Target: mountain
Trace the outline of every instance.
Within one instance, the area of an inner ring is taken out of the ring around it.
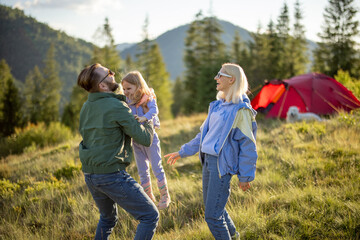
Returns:
[[[71,37],[63,32],[52,29],[47,24],[41,23],[32,17],[26,16],[22,10],[14,9],[0,4],[0,59],[5,59],[11,68],[11,72],[20,84],[20,88],[30,70],[32,70],[36,64],[41,68],[50,44],[53,43],[56,50],[56,60],[59,64],[59,75],[62,82],[61,99],[61,106],[65,103],[71,94],[72,88],[76,83],[76,79],[78,74],[85,64],[89,63],[93,51],[94,45],[83,40]],[[165,32],[155,39],[159,46],[172,81],[182,75],[185,69],[183,61],[183,56],[185,47],[184,42],[190,23]],[[251,33],[248,31],[229,22],[218,20],[223,30],[222,39],[229,47],[233,39],[236,31],[238,31],[243,41],[252,41]],[[117,46],[118,51],[124,60],[128,54],[135,60],[137,51],[139,51],[137,43],[122,43]],[[311,57],[310,49],[314,49],[316,46],[315,42],[308,41],[309,51]]]
[[[159,46],[169,73],[171,78],[173,81],[178,77],[182,75],[185,69],[185,66],[183,61],[185,45],[184,47],[184,41],[186,37],[186,34],[190,24],[186,24],[178,27],[174,29],[168,31],[159,36],[155,40]],[[223,42],[228,46],[230,46],[234,38],[236,30],[238,31],[242,41],[246,42],[253,41],[252,37],[250,32],[245,29],[235,25],[229,22],[217,19],[223,30],[222,37]],[[139,44],[134,44],[127,48],[126,48],[119,53],[124,60],[129,54],[133,59],[136,59],[136,54],[140,52]],[[307,40],[308,46],[308,53],[311,63],[313,59],[312,52],[317,46],[317,44],[311,40]],[[310,64],[309,65],[309,72],[310,70]]]
[[[116,50],[120,52],[124,50],[125,49],[129,48],[136,44],[137,43],[122,43],[117,45],[116,46]]]
[[[172,80],[174,80],[184,72],[185,68],[183,60],[185,47],[184,44],[185,37],[190,24],[186,24],[178,27],[174,29],[168,31],[156,38],[155,40],[159,46],[169,73]],[[250,32],[229,22],[221,20],[218,20],[223,30],[222,39],[226,45],[230,45],[234,38],[235,32],[238,31],[243,41],[251,41],[252,39]],[[136,55],[139,51],[139,46],[140,45],[136,44],[120,52],[121,56],[124,60],[129,54],[133,59],[136,59]]]
[[[91,58],[94,44],[75,38],[69,36],[63,32],[52,29],[47,25],[39,22],[35,19],[25,15],[23,11],[18,9],[14,9],[0,4],[0,59],[5,59],[11,68],[11,72],[18,82],[24,83],[27,75],[36,65],[42,68],[44,59],[51,43],[54,44],[56,55],[55,59],[58,63],[59,71],[59,76],[62,83],[61,97],[61,106],[65,103],[71,93],[73,87],[76,82],[77,76],[80,71],[83,67]]]

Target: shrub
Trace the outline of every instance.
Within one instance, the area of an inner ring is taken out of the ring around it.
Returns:
[[[10,154],[19,154],[25,152],[33,151],[40,147],[40,148],[57,144],[70,139],[73,137],[70,129],[58,122],[52,122],[48,127],[44,123],[32,124],[27,125],[25,128],[16,128],[14,134],[4,139],[0,143],[0,156],[6,156]]]
[[[8,198],[13,196],[14,192],[15,192],[20,189],[20,187],[17,183],[13,183],[6,179],[1,179],[0,182],[0,194],[2,198]]]
[[[337,76],[336,74],[335,79],[341,83],[347,88],[358,98],[360,98],[360,80],[358,80],[354,78],[353,79],[347,71],[340,70],[337,72]]]
[[[59,181],[62,178],[69,179],[73,178],[73,177],[78,175],[79,174],[81,170],[81,166],[77,166],[73,164],[66,164],[68,165],[62,168],[57,170],[54,174],[54,175]]]

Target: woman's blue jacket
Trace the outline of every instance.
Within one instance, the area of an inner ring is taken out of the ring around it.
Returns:
[[[220,177],[226,174],[237,175],[240,182],[251,182],[255,177],[256,164],[258,156],[256,146],[256,137],[257,125],[255,120],[256,112],[250,105],[250,101],[245,94],[242,101],[240,100],[235,109],[229,116],[223,124],[223,130],[220,134],[219,138],[219,142],[222,143],[218,156],[218,168]],[[218,105],[223,103],[222,99],[210,103],[208,116],[200,128],[200,131],[195,138],[181,147],[179,153],[182,158],[193,155],[198,152],[202,165],[204,162],[204,153],[201,152],[201,144],[205,136],[209,129],[209,119],[213,111]]]

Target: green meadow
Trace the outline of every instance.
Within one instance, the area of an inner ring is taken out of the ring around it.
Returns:
[[[283,121],[266,119],[258,115],[258,131],[257,135],[258,157],[256,177],[250,190],[246,192],[240,191],[237,185],[237,177],[232,178],[232,191],[227,208],[235,223],[242,239],[360,239],[360,111],[350,113],[341,113],[321,122],[302,122],[290,124]],[[78,154],[78,147],[81,137],[77,135],[56,143],[49,141],[43,144],[32,143],[16,154],[8,154],[1,158],[0,175],[0,200],[1,212],[0,239],[93,239],[99,215],[97,209],[84,181]],[[181,159],[173,166],[163,163],[167,176],[172,202],[168,209],[161,211],[161,218],[154,239],[162,240],[191,239],[213,239],[204,220],[204,207],[202,203],[201,172],[201,165],[196,155],[188,158]],[[159,133],[163,155],[178,150],[181,145],[194,137],[206,115],[200,114],[163,121]],[[119,220],[110,239],[124,240],[133,238],[138,223],[119,207]],[[127,170],[138,181],[136,167],[134,161]],[[20,145],[13,140],[13,144],[3,143],[1,148]],[[154,187],[156,197],[159,198],[159,191]]]

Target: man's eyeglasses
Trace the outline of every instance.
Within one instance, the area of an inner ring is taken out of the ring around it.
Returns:
[[[215,78],[220,78],[221,76],[230,77],[231,79],[232,76],[221,72],[219,71],[216,76]]]
[[[106,75],[99,83],[99,84],[109,76],[109,75],[113,76],[116,74],[114,72],[109,69],[108,68],[108,73]]]

